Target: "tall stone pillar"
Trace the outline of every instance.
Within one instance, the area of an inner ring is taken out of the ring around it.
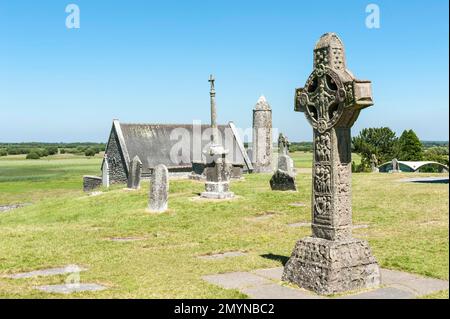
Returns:
[[[270,106],[265,97],[261,96],[258,100],[253,111],[253,127],[252,150],[252,156],[251,160],[254,167],[254,172],[259,173],[272,173],[272,156],[273,152],[272,137],[272,111]]]
[[[314,69],[305,86],[296,90],[296,99],[295,110],[305,113],[306,117],[313,128],[314,147],[312,201],[312,236],[299,240],[284,270],[283,279],[321,294],[329,294],[364,288],[376,287],[380,282],[380,273],[378,265],[370,250],[368,243],[352,237],[351,172],[351,128],[363,108],[373,105],[370,81],[358,81],[346,68],[346,64],[343,44],[336,34],[328,33],[320,38],[314,50]]]
[[[211,143],[209,148],[205,153],[207,163],[206,164],[206,174],[205,191],[201,193],[201,197],[211,199],[226,199],[234,197],[234,193],[229,190],[229,183],[231,175],[232,164],[228,163],[226,159],[226,154],[229,152],[223,146],[219,144],[216,111],[214,78],[211,74],[209,81],[211,86],[210,89],[211,123],[212,134],[211,137]]]

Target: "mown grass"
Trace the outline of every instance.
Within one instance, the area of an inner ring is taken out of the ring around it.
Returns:
[[[30,161],[0,160],[0,205],[30,201],[32,205],[0,215],[0,298],[53,298],[61,295],[50,295],[33,289],[34,285],[63,283],[66,277],[62,276],[15,280],[4,277],[8,274],[76,263],[89,269],[80,274],[81,281],[107,285],[108,290],[92,293],[81,293],[63,297],[90,298],[245,298],[238,291],[221,289],[202,280],[202,275],[280,266],[289,256],[297,239],[311,234],[309,228],[289,228],[287,224],[310,219],[311,174],[300,170],[297,179],[299,192],[272,192],[269,186],[270,174],[246,175],[244,181],[233,181],[231,188],[239,197],[233,201],[215,202],[194,200],[203,189],[203,183],[186,180],[173,180],[170,184],[170,211],[157,215],[146,213],[148,182],[143,182],[141,190],[134,192],[125,191],[120,187],[115,187],[96,197],[88,197],[81,191],[82,175],[99,173],[100,158],[69,158],[65,159]],[[448,280],[448,210],[448,185],[401,183],[397,180],[412,174],[353,174],[353,210],[355,223],[369,224],[370,228],[354,230],[354,235],[369,241],[375,255],[381,266]],[[199,255],[236,250],[247,252],[246,256],[217,260],[197,259]],[[295,165],[300,168],[311,167],[310,153],[294,154]],[[139,237],[143,240],[129,242],[112,242],[111,237]],[[272,219],[256,220],[251,218],[269,212],[273,214]],[[294,202],[306,203],[306,207],[295,207],[288,205]],[[429,297],[448,298],[448,291]],[[420,174],[428,177],[434,174]]]

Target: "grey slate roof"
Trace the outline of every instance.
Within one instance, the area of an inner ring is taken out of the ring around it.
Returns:
[[[159,164],[164,164],[170,169],[191,167],[193,161],[204,161],[204,157],[202,157],[202,151],[206,149],[210,140],[210,125],[199,125],[194,129],[193,124],[143,124],[121,123],[116,119],[112,124],[116,130],[121,148],[128,168],[129,161],[137,155],[143,163],[143,172],[146,172]],[[241,141],[232,122],[227,125],[219,125],[219,134],[222,139],[223,145],[230,151],[226,158],[232,163],[244,165],[244,169],[253,170],[252,166]],[[178,154],[174,150],[179,150]]]

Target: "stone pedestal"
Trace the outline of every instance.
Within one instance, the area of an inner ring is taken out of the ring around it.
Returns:
[[[285,267],[282,280],[292,282],[303,288],[315,291],[320,294],[332,294],[365,288],[374,288],[378,286],[380,282],[380,270],[367,242],[353,238],[347,240],[333,241],[315,237],[308,237],[298,241],[295,247],[291,257]]]
[[[283,279],[321,294],[330,294],[365,288],[373,288],[380,284],[380,275],[379,268],[367,243],[352,237],[351,172],[351,128],[362,109],[372,105],[371,82],[356,80],[346,68],[344,47],[341,41],[335,34],[327,33],[320,38],[314,50],[314,69],[304,88],[297,89],[295,110],[304,112],[314,131],[312,203],[312,236],[299,240],[284,270]]]
[[[232,165],[226,161],[226,157],[227,151],[222,147],[218,145],[213,145],[210,149],[208,154],[206,154],[208,163],[206,169],[206,174],[205,191],[201,193],[201,197],[211,199],[228,199],[234,197],[234,193],[229,191],[229,183],[231,175]]]

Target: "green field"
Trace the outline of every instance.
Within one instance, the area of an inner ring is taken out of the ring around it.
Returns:
[[[238,291],[221,289],[202,280],[202,275],[280,266],[290,255],[297,239],[311,234],[309,228],[290,228],[286,224],[310,220],[311,173],[311,153],[295,153],[293,157],[299,170],[297,177],[299,193],[271,191],[269,185],[270,174],[246,175],[244,181],[233,181],[231,187],[239,198],[231,201],[209,202],[192,200],[203,190],[203,183],[186,180],[172,180],[170,186],[169,212],[158,215],[146,214],[148,183],[144,182],[140,191],[129,192],[116,185],[95,198],[82,193],[82,175],[99,173],[101,154],[94,158],[78,157],[69,155],[38,160],[24,160],[21,156],[0,158],[0,205],[27,203],[31,205],[5,213],[0,213],[0,298],[61,298],[61,295],[46,294],[32,288],[37,285],[64,283],[66,276],[41,277],[29,279],[7,279],[5,275],[25,271],[76,264],[89,268],[80,274],[81,282],[91,282],[106,285],[108,289],[100,292],[80,293],[62,297],[78,298],[245,298]],[[398,179],[419,174],[378,174],[361,173],[353,175],[353,218],[355,224],[368,224],[369,228],[356,229],[353,236],[368,240],[380,266],[448,280],[449,269],[448,184],[399,183]],[[246,256],[216,260],[197,259],[199,255],[237,250],[247,252]],[[138,237],[143,240],[129,242],[112,242],[111,237]],[[274,214],[273,218],[256,221],[251,218],[269,212]],[[448,290],[428,297],[433,298],[448,298]],[[288,206],[294,202],[306,203],[306,207]],[[434,176],[438,174],[420,174],[422,176]]]

